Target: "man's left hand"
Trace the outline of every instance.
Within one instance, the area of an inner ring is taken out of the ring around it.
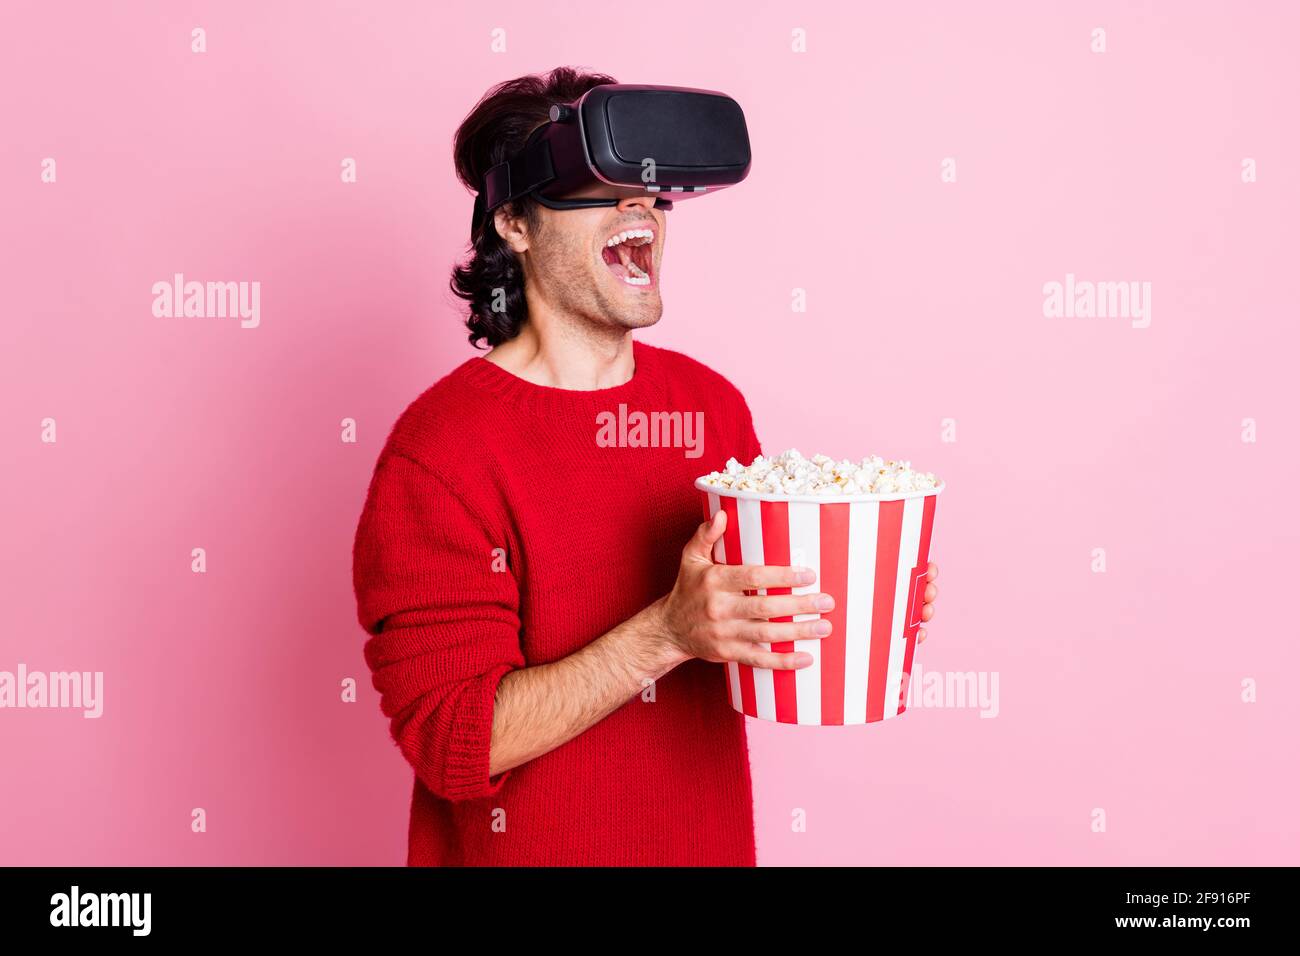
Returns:
[[[933,617],[935,612],[934,605],[937,595],[937,586],[933,583],[937,577],[937,565],[933,562],[929,562],[926,577],[927,583],[923,597],[923,606],[921,612],[921,622],[929,622]],[[926,628],[922,627],[918,630],[917,639],[918,644],[926,641],[927,633]]]

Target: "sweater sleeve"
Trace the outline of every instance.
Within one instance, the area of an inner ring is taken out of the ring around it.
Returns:
[[[360,623],[369,635],[364,653],[395,743],[429,791],[451,801],[495,795],[509,776],[508,772],[489,778],[489,755],[495,695],[502,676],[525,663],[520,646],[519,596],[516,579],[505,554],[506,543],[442,479],[413,460],[392,452],[381,455],[370,485],[354,543],[353,574]]]

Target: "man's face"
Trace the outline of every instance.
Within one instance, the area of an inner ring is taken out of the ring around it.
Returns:
[[[665,235],[665,213],[654,207],[654,198],[641,194],[622,198],[618,206],[557,211],[538,205],[535,229],[518,235],[515,231],[523,222],[516,219],[503,235],[524,261],[526,287],[531,306],[535,300],[551,310],[605,329],[624,331],[653,325],[662,315],[659,279]]]

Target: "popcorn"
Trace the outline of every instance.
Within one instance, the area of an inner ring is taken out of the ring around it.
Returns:
[[[773,494],[832,497],[867,494],[883,495],[935,489],[939,483],[933,473],[913,471],[910,461],[886,460],[873,455],[856,462],[846,459],[837,461],[821,453],[806,459],[797,449],[790,449],[773,458],[757,457],[748,467],[731,457],[721,471],[714,471],[700,480],[717,488]]]

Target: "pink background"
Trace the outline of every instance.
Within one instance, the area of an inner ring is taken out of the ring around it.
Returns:
[[[1000,715],[922,708],[881,726],[814,729],[750,723],[761,864],[1275,864],[1300,862],[1295,753],[1297,648],[1287,591],[1297,543],[1297,462],[1295,224],[1300,217],[1295,8],[1285,4],[896,5],[657,2],[649,19],[637,4],[232,3],[33,4],[8,3],[0,41],[0,237],[7,308],[0,324],[4,534],[0,670],[104,670],[106,712],[0,710],[0,862],[14,864],[395,864],[403,861],[411,774],[391,743],[364,665],[350,582],[350,546],[366,485],[387,430],[410,399],[470,354],[445,281],[466,237],[471,201],[452,176],[448,143],[457,122],[492,82],[566,62],[606,70],[622,80],[725,89],[745,106],[757,161],[744,186],[672,212],[664,275],[665,318],[644,337],[714,365],[746,392],[766,448],[908,457],[948,479],[934,534],[943,591],[922,668],[999,673]],[[153,318],[151,285],[179,271],[194,279],[262,282],[262,321]],[[1070,272],[1082,279],[1151,281],[1153,321],[1044,318],[1042,285]],[[190,53],[191,27],[207,29],[208,53]],[[342,678],[359,679],[359,702],[340,702]],[[207,548],[208,573],[190,572],[191,548]],[[359,182],[340,182],[342,158],[357,159]],[[340,442],[342,418],[359,422],[359,442]],[[44,417],[57,419],[58,444],[39,441]],[[1106,28],[1108,52],[1089,52],[1092,28]],[[507,53],[490,52],[491,28],[506,28]],[[806,28],[808,53],[790,52],[792,28]],[[191,808],[207,810],[208,832],[191,833]],[[57,184],[39,181],[44,157],[57,159]],[[1241,182],[1242,158],[1257,159],[1258,183]],[[808,312],[791,312],[792,288],[807,289]],[[956,159],[958,181],[940,182],[942,158]],[[1258,443],[1240,440],[1246,417],[1258,420]],[[1106,548],[1107,573],[1090,570],[1094,547]],[[1258,703],[1241,702],[1245,678],[1258,681]],[[942,419],[956,419],[957,442],[941,442]],[[1092,809],[1105,809],[1107,832],[1092,832]]]

